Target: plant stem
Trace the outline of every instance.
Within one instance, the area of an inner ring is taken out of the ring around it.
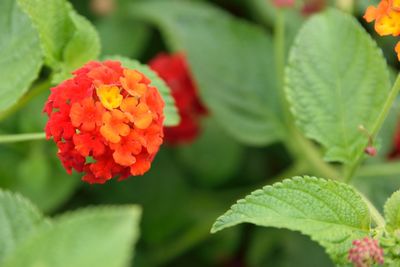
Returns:
[[[362,166],[359,169],[357,173],[359,177],[364,177],[385,176],[400,176],[400,162],[396,161],[395,162],[381,163]]]
[[[6,118],[14,113],[26,105],[30,100],[38,95],[43,91],[49,88],[51,85],[50,79],[46,79],[46,80],[39,82],[32,87],[20,100],[8,109],[2,112],[0,112],[0,121]]]
[[[386,118],[389,113],[392,106],[400,90],[400,73],[397,77],[395,82],[384,104],[383,108],[373,126],[371,130],[371,137],[373,141],[379,132]],[[364,151],[360,151],[357,155],[355,160],[345,171],[345,177],[344,182],[349,183],[353,177],[358,167],[361,163],[364,155]]]
[[[22,134],[4,135],[0,135],[0,143],[6,143],[19,142],[28,141],[45,139],[46,138],[45,133],[28,133],[26,134]]]
[[[337,170],[332,166],[328,163],[323,160],[323,157],[319,150],[314,146],[312,142],[305,138],[296,128],[292,126],[291,129],[291,139],[287,141],[288,148],[291,152],[294,155],[298,158],[306,161],[310,170],[314,171],[314,175],[320,176],[323,178],[327,178],[336,180],[340,180],[341,176]]]
[[[285,60],[285,15],[282,9],[277,10],[274,32],[275,30],[274,42],[275,56],[276,76],[278,79],[278,87],[281,91],[281,95],[285,100],[283,92],[284,84],[284,80],[285,74],[284,76]]]

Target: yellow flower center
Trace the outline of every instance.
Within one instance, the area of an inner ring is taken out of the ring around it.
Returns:
[[[103,106],[108,109],[111,110],[119,107],[121,104],[123,97],[120,93],[120,89],[116,86],[104,85],[102,85],[97,88],[97,94]]]

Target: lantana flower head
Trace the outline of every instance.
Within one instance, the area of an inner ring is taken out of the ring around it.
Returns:
[[[89,183],[103,183],[112,178],[118,176],[120,180],[132,175],[141,175],[148,171],[155,156],[163,140],[163,111],[164,103],[157,89],[150,85],[150,80],[141,72],[124,68],[116,61],[106,61],[104,62],[91,62],[74,72],[74,77],[65,81],[53,88],[44,109],[49,118],[45,128],[47,139],[52,137],[58,148],[58,156],[69,174],[74,170],[85,173],[82,179]]]
[[[199,99],[195,85],[191,77],[187,63],[184,54],[180,53],[177,53],[170,55],[164,53],[160,53],[149,62],[149,66],[166,82],[171,89],[181,120],[179,125],[165,128],[165,140],[171,144],[175,144],[189,142],[195,139],[198,135],[200,131],[200,118],[208,113],[207,111]]]
[[[384,253],[383,249],[378,245],[378,240],[368,237],[358,240],[353,240],[353,247],[349,250],[348,259],[355,267],[369,267],[373,266],[377,264],[382,266],[384,263],[384,256],[383,258]]]
[[[369,6],[365,12],[364,19],[368,22],[374,22],[374,26],[375,30],[379,35],[384,36],[391,35],[396,37],[400,35],[400,0],[382,0],[377,6]],[[396,52],[399,60],[400,60],[400,42],[398,42],[395,47]]]

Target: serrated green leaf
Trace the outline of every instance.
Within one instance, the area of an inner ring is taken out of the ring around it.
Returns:
[[[45,57],[46,64],[52,67],[57,67],[58,62],[61,61],[64,47],[71,37],[74,31],[74,26],[69,16],[69,8],[67,2],[64,0],[17,0],[17,1],[25,12],[29,15],[34,25],[38,30],[41,42]]]
[[[71,72],[80,67],[84,64],[91,60],[95,59],[99,56],[100,52],[100,42],[99,37],[96,30],[90,22],[84,17],[79,15],[71,8],[69,14],[70,18],[73,23],[75,29],[73,34],[71,38],[66,45],[63,51],[62,62],[59,67],[60,69],[53,79],[53,83],[58,83],[73,76]]]
[[[333,181],[304,176],[285,180],[281,183],[277,183],[272,186],[266,186],[261,190],[257,190],[232,206],[230,210],[217,219],[211,230],[213,233],[234,225],[246,222],[258,225],[289,229],[299,231],[309,236],[326,248],[327,252],[336,263],[345,263],[347,253],[352,241],[368,235],[370,228],[370,215],[367,205],[351,186]]]
[[[32,234],[40,227],[46,224],[46,222],[42,214],[27,200],[17,194],[14,194],[0,190],[0,265],[6,256],[13,252],[16,247]]]
[[[137,69],[145,75],[151,80],[151,85],[158,89],[165,103],[164,112],[165,117],[164,124],[166,126],[174,126],[179,124],[180,118],[176,108],[174,99],[171,94],[171,91],[164,81],[153,71],[146,65],[139,62],[139,61],[120,56],[106,56],[105,59],[116,60],[121,62],[124,67],[132,69]]]
[[[85,267],[89,266],[106,267],[121,267],[128,266],[131,259],[133,245],[136,241],[138,237],[138,227],[140,215],[140,208],[135,206],[129,206],[127,207],[110,207],[86,209],[64,215],[54,220],[53,226],[39,231],[15,251],[4,263],[3,267]]]
[[[290,54],[287,70],[287,95],[298,124],[307,136],[322,144],[326,150],[325,159],[329,161],[337,161],[351,164],[358,153],[362,152],[367,143],[367,136],[358,129],[359,125],[363,125],[368,131],[372,128],[383,106],[390,88],[389,73],[384,59],[376,44],[354,18],[347,14],[332,9],[311,18],[300,31]]]
[[[4,111],[16,102],[28,89],[33,80],[37,77],[42,64],[42,54],[37,31],[33,28],[28,17],[20,8],[14,0],[2,0],[0,4],[0,78],[1,82],[0,87],[0,111]]]
[[[400,191],[396,191],[387,201],[384,206],[384,211],[385,217],[387,224],[387,228],[391,231],[398,229],[400,229]]]
[[[134,3],[129,11],[135,17],[155,23],[166,37],[166,41],[173,50],[182,51],[186,53],[191,69],[200,91],[200,96],[213,115],[226,130],[230,134],[240,141],[254,145],[265,145],[276,141],[280,138],[282,130],[280,118],[280,110],[275,81],[273,50],[271,38],[264,30],[243,20],[235,18],[224,12],[204,3],[177,1],[145,1]]]

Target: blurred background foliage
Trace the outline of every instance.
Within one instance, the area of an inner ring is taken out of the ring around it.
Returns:
[[[79,175],[67,175],[56,157],[56,148],[52,142],[37,141],[0,145],[0,187],[18,192],[27,197],[49,216],[90,205],[135,203],[142,206],[141,237],[135,253],[134,266],[237,266],[243,267],[272,266],[295,266],[299,267],[320,266],[333,266],[328,257],[318,245],[302,235],[284,230],[260,228],[250,225],[232,228],[214,235],[208,233],[215,219],[237,199],[262,186],[276,181],[277,177],[281,177],[284,170],[291,166],[292,160],[284,147],[278,141],[266,146],[253,146],[245,145],[225,130],[220,121],[211,114],[201,121],[202,132],[193,143],[176,146],[164,145],[154,161],[151,171],[142,177],[134,177],[121,182],[113,180],[103,185],[90,185],[82,183]],[[86,17],[95,25],[100,37],[103,56],[117,54],[147,62],[160,52],[168,51],[169,46],[159,30],[153,25],[126,14],[134,0],[70,0],[78,13]],[[272,34],[275,15],[274,6],[267,0],[189,0],[185,2],[206,2],[221,11],[258,25],[267,33]],[[0,133],[41,132],[47,120],[41,109],[48,95],[47,90],[33,99],[23,108],[0,123]],[[380,177],[374,177],[373,172],[365,169],[354,182],[369,196],[378,207],[382,207],[384,200],[400,186],[399,171],[395,169]],[[387,155],[392,149],[392,141],[398,115],[394,109],[381,135],[380,154],[370,161],[378,163],[387,161]],[[302,22],[308,18],[297,10],[287,10],[287,46],[288,50]],[[393,49],[394,40],[389,37],[377,41],[394,70],[398,67]],[[354,14],[360,18],[366,8],[373,1],[361,0],[354,3]],[[240,64],[240,55],[232,61]],[[368,31],[372,27],[362,22]],[[338,5],[332,1],[325,5]]]

